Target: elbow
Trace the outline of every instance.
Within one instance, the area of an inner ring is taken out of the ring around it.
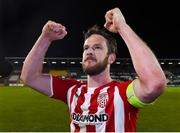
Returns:
[[[24,82],[22,83],[27,84],[28,78],[29,77],[25,76],[27,75],[22,72],[20,76],[20,79]]]
[[[153,88],[152,93],[153,94],[158,96],[162,94],[165,90],[165,88],[167,84],[166,85],[166,80],[164,81],[165,80],[161,81],[160,81],[151,88]]]
[[[20,78],[23,82],[24,84],[29,85],[31,84],[32,80],[34,80],[34,77],[30,76],[30,74],[24,73],[22,72],[20,76]]]
[[[157,82],[154,86],[155,90],[159,90],[159,93],[162,94],[164,92],[165,88],[167,85],[167,80],[164,74],[163,76],[158,78],[157,81]]]
[[[164,74],[155,74],[157,75],[146,76],[145,78],[141,79],[140,80],[142,84],[141,83],[143,89],[143,93],[142,97],[141,97],[143,101],[147,103],[151,103],[152,102],[162,94],[163,94],[167,85],[167,82],[166,78]]]
[[[148,84],[148,88],[146,94],[151,97],[157,98],[158,97],[163,93],[164,93],[165,89],[167,85],[167,83],[166,78],[161,78],[151,81],[149,85]]]
[[[167,80],[165,75],[163,71],[160,73],[161,72],[158,73],[154,73],[156,74],[150,77],[152,77],[149,81],[149,85],[152,90],[151,90],[153,94],[155,93],[156,95],[156,93],[160,95],[161,94],[164,92],[165,88],[167,85]]]
[[[28,76],[26,75],[28,75],[26,69],[25,70],[24,65],[21,72],[20,79],[24,82],[22,83],[26,84]]]

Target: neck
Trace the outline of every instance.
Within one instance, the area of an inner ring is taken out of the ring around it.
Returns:
[[[88,75],[87,79],[88,87],[99,87],[112,81],[111,77],[110,76],[110,72],[108,66],[103,72],[97,75],[93,76]]]

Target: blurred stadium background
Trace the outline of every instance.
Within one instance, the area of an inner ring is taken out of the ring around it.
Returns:
[[[23,57],[6,57],[4,61],[1,61],[0,67],[0,119],[0,131],[55,131],[69,131],[69,124],[68,111],[67,107],[63,102],[52,99],[43,95],[24,85],[20,78],[21,71],[24,59]],[[137,128],[138,131],[156,131],[160,132],[167,131],[180,131],[180,113],[179,114],[180,106],[180,99],[179,101],[180,93],[180,59],[158,59],[166,75],[168,87],[166,89],[165,93],[151,106],[144,108],[140,112]],[[83,72],[81,68],[81,58],[45,58],[43,65],[44,67],[43,72],[47,73],[64,78],[70,77],[75,78],[82,80],[86,80],[86,76]],[[114,80],[122,80],[124,81],[133,79],[137,76],[133,68],[132,63],[130,58],[118,58],[112,66],[111,75]]]
[[[111,8],[120,7],[129,25],[145,40],[155,53],[166,75],[168,87],[163,95],[156,101],[154,105],[144,108],[140,112],[137,128],[137,131],[147,131],[170,132],[172,131],[179,132],[180,130],[180,71],[179,36],[179,9],[177,1],[172,2],[168,1],[159,2],[155,1],[109,0],[92,0],[88,1],[80,0],[73,1],[69,0],[17,0],[0,0],[0,132],[13,131],[13,132],[38,131],[47,132],[69,131],[69,122],[67,106],[63,102],[51,99],[35,91],[31,88],[24,85],[20,78],[19,79],[25,55],[26,56],[41,32],[43,26],[48,20],[52,20],[63,23],[67,28],[69,34],[65,39],[61,40],[60,46],[59,41],[55,42],[49,50],[43,63],[44,67],[43,72],[63,77],[69,77],[86,80],[86,76],[81,69],[81,57],[83,40],[82,36],[82,32],[94,24],[104,25],[104,13]],[[122,39],[118,36],[117,40],[120,51],[117,55],[118,58],[111,68],[111,75],[114,80],[127,80],[134,79],[136,76],[127,48]],[[57,57],[64,57],[62,58],[55,58]]]
[[[43,71],[44,73],[48,73],[56,76],[60,76],[63,78],[67,78],[69,77],[78,79],[82,80],[86,80],[87,78],[86,74],[82,71],[81,64],[81,58],[45,58],[44,62],[43,63]],[[5,60],[0,62],[0,82],[1,86],[5,85],[12,86],[23,86],[23,84],[20,79],[19,77],[21,73],[21,70],[23,65],[24,57],[5,57]],[[133,67],[132,62],[130,58],[117,58],[115,63],[112,65],[111,70],[111,77],[116,80],[124,80],[124,81],[133,79],[137,76]],[[167,82],[168,86],[180,86],[180,59],[159,59],[159,62],[167,78]]]

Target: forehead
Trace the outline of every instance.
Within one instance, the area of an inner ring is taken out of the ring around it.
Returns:
[[[96,34],[91,35],[89,38],[86,39],[84,45],[91,45],[89,46],[93,45],[98,44],[106,45],[106,40],[103,36]]]

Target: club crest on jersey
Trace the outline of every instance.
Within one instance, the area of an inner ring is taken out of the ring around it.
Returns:
[[[104,108],[106,105],[108,101],[109,97],[107,92],[102,92],[104,93],[100,93],[98,96],[98,100],[97,98],[98,104],[98,105],[100,108]]]

